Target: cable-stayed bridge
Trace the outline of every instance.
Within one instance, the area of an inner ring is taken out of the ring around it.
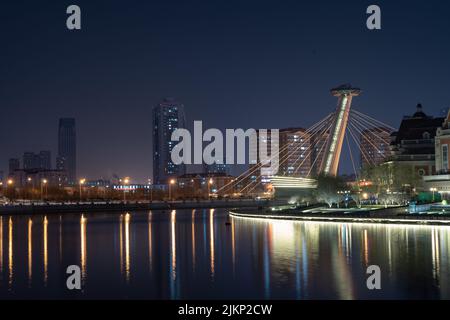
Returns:
[[[380,145],[390,146],[389,134],[396,129],[372,117],[351,109],[353,98],[359,96],[362,91],[358,88],[352,87],[349,83],[335,88],[331,89],[331,94],[339,99],[334,111],[308,128],[293,136],[290,142],[280,146],[278,158],[280,168],[289,164],[289,172],[284,172],[265,177],[260,174],[263,165],[260,161],[253,165],[231,182],[225,185],[216,192],[220,194],[255,195],[265,191],[270,193],[274,188],[307,189],[317,188],[317,182],[314,178],[320,175],[337,176],[343,145],[347,145],[354,172],[357,177],[357,167],[350,143],[350,138],[359,150],[361,155],[361,161],[369,165],[376,165],[380,155],[388,152],[380,149]],[[305,162],[309,165],[305,171]],[[276,157],[270,154],[271,160]]]

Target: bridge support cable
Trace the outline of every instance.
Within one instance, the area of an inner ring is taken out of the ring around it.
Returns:
[[[263,175],[259,174],[254,181],[250,182],[247,186],[243,187],[238,193],[242,193],[249,188],[252,187],[248,192],[249,192],[253,191],[256,187],[262,183],[259,178]],[[308,137],[306,138],[310,139],[320,134],[320,137],[325,132],[331,127],[331,123],[326,127],[327,123],[324,123],[319,127]],[[281,166],[287,161],[288,161],[291,156],[291,154],[286,154],[285,156],[281,158],[279,162],[279,166]],[[294,152],[293,153],[298,151],[306,142],[306,141],[297,146],[292,152]],[[309,147],[303,152],[305,153],[313,147],[310,143]],[[312,151],[312,149],[307,156],[308,157],[309,157]],[[297,161],[302,158],[299,158],[295,161]],[[260,165],[257,169],[261,167]]]
[[[301,136],[306,138],[308,134],[311,134],[310,137],[315,136],[320,129],[327,123],[323,122],[320,126],[317,127],[313,130],[307,133],[306,132]],[[242,181],[247,178],[253,173],[262,168],[262,164],[261,162],[256,165],[255,166],[247,176],[242,178]],[[260,174],[259,174],[254,181],[250,182],[249,184],[239,191],[239,193],[241,193],[251,185],[251,184],[258,183],[262,175]],[[287,154],[280,158],[279,161],[279,166],[284,164],[289,158],[291,154]],[[293,151],[293,152],[297,152],[302,146],[304,146],[307,141],[306,140],[298,146]],[[284,146],[279,152],[279,153],[283,153],[286,149]],[[292,146],[295,142],[291,142],[287,147],[288,147]],[[271,160],[273,159],[272,157]]]
[[[314,151],[315,145],[310,144],[310,145],[305,151],[304,149],[304,154],[308,152],[308,154],[304,157],[302,161],[297,167],[293,173],[294,177],[298,171],[302,166],[304,162],[311,159],[312,152]],[[315,133],[318,134],[319,139],[323,138],[324,135],[330,131],[333,124],[331,121],[328,126],[328,127],[323,128],[320,133]],[[252,188],[247,191],[247,193],[251,193],[260,183],[261,185],[261,181],[257,182]],[[309,176],[313,168],[311,165],[310,171],[309,169],[308,176]],[[241,192],[242,192],[250,186],[250,185],[242,189]],[[322,150],[326,144],[327,143],[323,143],[321,149]],[[318,157],[316,157],[313,163],[313,165],[316,161]],[[300,159],[302,158],[297,158],[296,162]],[[320,156],[320,151],[319,154]],[[281,162],[280,165],[282,164]]]
[[[359,192],[360,181],[358,172],[357,172],[354,160],[353,153],[351,149],[348,137],[348,135],[346,135],[346,141],[350,156],[351,161],[355,176],[358,186],[358,190]]]
[[[255,167],[250,168],[245,171],[236,178],[235,180],[228,183],[222,187],[217,191],[218,193],[224,190],[226,190],[235,186],[250,176],[254,172],[262,167],[262,163],[258,163]],[[301,136],[304,137],[308,135],[310,133],[321,127],[325,122],[332,118],[333,114],[334,113],[332,113],[327,116],[321,120],[314,124],[304,132]],[[294,144],[296,142],[292,142],[281,149],[280,152],[283,151]],[[272,161],[275,157],[271,157],[270,160]]]
[[[361,136],[366,138],[366,140],[373,142],[377,141],[385,144],[386,145],[390,145],[390,139],[383,137],[382,134],[384,132],[374,132],[373,129],[365,127],[358,122],[356,121],[350,121],[351,125],[356,129]]]
[[[354,128],[361,137],[364,130],[365,129],[358,128],[354,123],[350,121],[350,126]],[[372,139],[366,139],[367,142],[379,153],[381,153],[381,150],[370,140]],[[377,139],[380,137],[376,136],[375,135],[375,139]]]
[[[375,126],[379,126],[387,128],[393,131],[396,131],[397,129],[391,126],[376,119],[358,111],[354,109],[351,112],[361,117],[367,119],[365,120],[370,121],[378,125]]]
[[[306,160],[310,157],[312,152],[314,151],[315,145],[310,145],[311,150],[309,153],[297,167],[294,172],[293,175],[295,176],[302,166]],[[324,135],[326,135],[331,129],[333,124],[331,122],[328,127],[323,130],[322,131],[319,136],[319,141],[323,139]],[[326,145],[326,142],[324,142],[323,145]],[[298,161],[298,158],[294,164]],[[315,160],[318,158],[317,156]],[[319,154],[320,156],[320,153]]]
[[[389,126],[385,125],[381,125],[361,116],[357,114],[352,112],[350,116],[353,120],[358,122],[368,128],[372,129],[377,132],[383,133],[384,132],[389,132],[394,131]]]
[[[389,139],[383,138],[383,137],[376,134],[376,133],[380,133],[380,134],[384,133],[388,133],[392,131],[390,128],[377,126],[376,124],[368,122],[368,121],[355,114],[351,114],[350,120],[359,125],[366,130],[366,133],[370,134],[377,138],[382,140],[388,144],[390,144],[390,143]]]
[[[306,160],[310,159],[311,155],[314,150],[315,146],[316,145],[310,145],[305,151],[304,149],[304,154],[306,154],[302,161],[297,167],[293,174],[294,177]],[[332,125],[331,121],[328,126],[322,129],[321,132],[316,132],[315,135],[318,135],[319,138],[321,138],[331,129]],[[258,181],[255,185],[251,186],[251,184],[248,185],[239,191],[241,193],[246,190],[246,189],[251,187],[251,189],[248,190],[247,193],[250,193],[259,186],[262,182]],[[280,167],[287,160],[286,158],[283,162],[280,162]],[[326,144],[327,143],[323,143],[322,146],[321,150],[323,149]],[[308,171],[308,175],[309,175],[312,169],[312,167],[311,167],[309,173]],[[297,161],[302,158],[297,158],[296,162]],[[317,156],[316,159],[314,160],[317,160]]]
[[[373,159],[372,159],[366,155],[366,151],[361,148],[360,144],[355,136],[355,135],[352,130],[351,127],[347,127],[347,129],[356,145],[357,145],[361,153],[367,162],[372,164],[373,166],[374,164]]]
[[[308,179],[311,175],[312,171],[314,168],[318,159],[319,159],[324,149],[327,144],[326,142],[323,142],[321,147],[314,160],[307,175],[307,177]],[[322,157],[322,162],[324,159],[324,157]],[[320,163],[319,168],[321,165]]]

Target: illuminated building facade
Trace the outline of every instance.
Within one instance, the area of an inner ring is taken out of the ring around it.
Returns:
[[[235,190],[231,183],[235,178],[225,173],[193,173],[191,174],[185,174],[177,178],[176,182],[177,184],[177,188],[176,193],[179,198],[206,198],[209,196],[221,196],[234,194]],[[231,186],[228,188],[223,188],[227,186]]]
[[[449,199],[450,195],[450,125],[450,112],[449,112],[441,127],[437,129],[435,139],[435,174],[427,175],[423,177],[425,184],[425,190],[435,190],[443,195],[445,199]]]
[[[307,177],[311,169],[311,162],[312,156],[310,134],[306,132],[306,130],[302,128],[288,128],[279,130],[280,165],[279,168],[278,176],[301,177]]]
[[[402,121],[399,130],[391,134],[391,143],[390,147],[391,151],[390,160],[395,163],[412,166],[415,172],[420,176],[430,175],[436,173],[435,152],[435,138],[438,128],[441,128],[446,118],[440,117],[436,118],[426,115],[423,111],[422,105],[418,103],[416,112],[411,116],[405,116]]]
[[[172,133],[179,128],[185,128],[186,119],[185,118],[184,105],[176,101],[172,98],[166,98],[153,109],[153,180],[154,184],[167,184],[169,179],[184,174],[185,172],[185,165],[175,165],[171,159],[171,151],[177,142],[171,141]]]
[[[58,158],[60,162],[57,166],[57,170],[66,171],[68,183],[73,185],[77,183],[76,179],[77,165],[77,159],[76,136],[76,126],[74,118],[63,118],[59,120],[58,141]]]

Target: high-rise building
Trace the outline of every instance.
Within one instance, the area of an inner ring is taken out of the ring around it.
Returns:
[[[279,148],[280,150],[279,171],[278,175],[282,176],[299,177],[307,177],[311,172],[311,163],[312,155],[310,136],[303,128],[288,128],[279,130]]]
[[[49,170],[53,169],[52,168],[51,157],[51,152],[46,150],[44,151],[40,151],[39,155],[40,163],[40,169]]]
[[[172,133],[179,128],[185,128],[186,121],[185,118],[184,105],[171,98],[167,98],[153,108],[153,172],[154,184],[166,184],[171,177],[175,177],[185,173],[185,164],[175,165],[171,159],[171,152],[173,148],[177,143],[171,141]]]
[[[9,171],[8,175],[11,176],[13,176],[15,171],[20,169],[20,160],[16,158],[13,158],[9,159]]]
[[[266,142],[267,154],[272,163],[276,158],[272,151],[272,143],[278,146],[278,166],[275,171],[266,175],[261,175],[259,152],[259,144],[251,155],[258,160],[254,163],[250,163],[251,174],[249,183],[261,183],[263,186],[270,182],[273,176],[302,177],[306,177],[313,173],[311,168],[313,151],[311,144],[311,135],[302,128],[285,128],[278,130],[278,134],[277,141],[272,140],[272,131],[268,130],[265,138],[259,135],[260,131],[257,132],[259,142]]]
[[[253,183],[255,187],[254,190],[263,188],[269,184],[271,177],[279,174],[280,168],[279,166],[272,166],[272,162],[276,160],[276,155],[272,153],[276,151],[277,147],[280,152],[280,136],[279,129],[277,134],[271,130],[262,131],[258,129],[255,133],[256,145],[254,146],[249,145],[249,168],[250,172],[244,183],[248,185]],[[262,160],[260,156],[260,151],[264,152],[270,162],[266,164],[262,165]],[[278,158],[280,161],[280,154],[278,154]],[[275,147],[274,151],[272,151],[272,147]],[[247,189],[254,189],[251,187]],[[248,140],[251,141],[252,137]],[[264,148],[260,150],[261,147]]]
[[[23,155],[23,169],[27,170],[34,169],[39,169],[40,167],[40,160],[39,155],[34,153],[35,152],[25,152]]]
[[[312,162],[311,164],[313,176],[317,176],[321,174],[321,170],[322,164],[325,159],[326,147],[330,134],[330,130],[325,130],[320,134],[312,135],[311,139],[312,151]]]
[[[390,155],[390,136],[392,132],[391,130],[385,127],[373,127],[375,128],[366,129],[361,132],[360,141],[360,146],[361,152],[360,159],[361,167],[377,165],[383,163]]]
[[[33,152],[25,152],[23,156],[23,169],[26,170],[35,169],[39,169],[50,170],[51,168],[51,152],[49,151],[40,151],[39,155]]]
[[[214,163],[210,165],[206,164],[204,164],[204,173],[209,174],[224,174],[228,175],[230,170],[230,166],[224,162],[226,162],[226,159],[223,159],[222,162],[217,161]]]
[[[57,165],[57,169],[66,171],[68,182],[70,184],[75,184],[76,182],[76,139],[76,133],[75,118],[62,118],[59,120],[58,141],[58,150]]]

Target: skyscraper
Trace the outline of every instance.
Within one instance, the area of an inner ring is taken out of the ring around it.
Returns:
[[[8,174],[9,176],[13,176],[15,171],[19,169],[20,167],[20,160],[16,158],[12,158],[10,159],[9,160],[9,170]]]
[[[221,162],[217,161],[214,163],[209,165],[205,164],[203,165],[204,169],[204,173],[209,174],[217,174],[217,173],[229,175],[230,168],[228,164],[226,164],[226,159],[223,159]]]
[[[179,128],[185,128],[185,118],[184,105],[171,98],[167,98],[153,108],[153,180],[155,184],[163,184],[168,183],[169,178],[178,176],[185,173],[185,165],[175,165],[171,160],[171,151],[177,142],[172,142],[171,139],[172,133]]]
[[[40,169],[49,170],[53,169],[52,168],[51,161],[51,152],[46,150],[42,151],[41,150],[39,154],[40,164]]]
[[[57,169],[60,170],[65,170],[67,174],[68,182],[70,184],[76,184],[76,133],[75,118],[62,118],[59,120],[58,141],[58,146]]]
[[[304,131],[307,131],[302,128],[288,128],[280,130],[280,162],[278,175],[296,177],[307,177],[311,172],[312,156],[310,134]]]
[[[39,155],[33,152],[25,152],[23,156],[23,169],[28,170],[33,169],[37,169],[50,170],[51,168],[51,152],[49,151],[40,151]]]
[[[23,155],[23,169],[27,170],[34,169],[39,169],[40,167],[40,160],[39,155],[34,153],[35,152],[25,152]]]

